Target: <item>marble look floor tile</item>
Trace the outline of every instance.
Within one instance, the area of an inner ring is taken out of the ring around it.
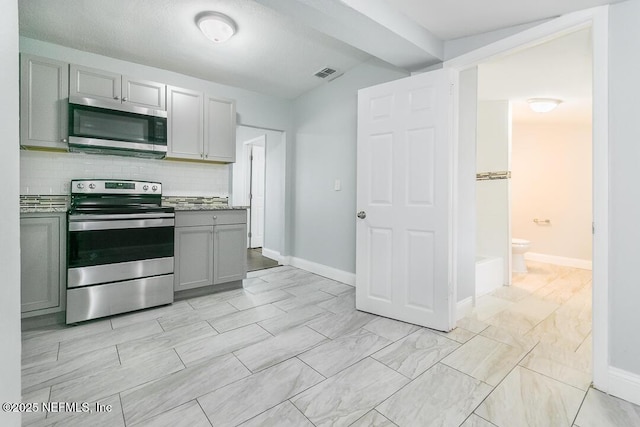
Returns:
[[[181,370],[157,380],[128,391],[122,392],[121,397],[125,418],[127,424],[134,424],[142,421],[184,404],[208,393],[232,383],[251,374],[249,370],[240,363],[232,354],[206,360],[198,365]]]
[[[343,295],[355,292],[355,287],[339,282],[330,279],[322,278],[323,279],[316,283],[317,289],[324,292],[337,296]]]
[[[253,372],[256,372],[277,364],[285,360],[302,353],[324,341],[326,338],[322,335],[304,326],[302,327],[290,330],[239,350],[234,353],[239,360]]]
[[[312,423],[293,405],[288,400],[274,407],[251,419],[241,424],[240,427],[314,427]]]
[[[553,345],[557,348],[562,348],[567,350],[574,351],[580,346],[586,337],[590,334],[591,330],[583,327],[585,326],[578,317],[566,316],[555,312],[538,324],[532,330],[527,333],[528,337],[538,340],[544,344]]]
[[[60,348],[58,357],[60,360],[65,358],[76,357],[80,354],[130,341],[146,337],[154,334],[163,332],[163,330],[156,320],[150,320],[117,329],[91,334],[66,341],[60,342]]]
[[[49,362],[53,362],[57,360],[59,348],[59,344],[57,341],[56,343],[52,343],[38,347],[35,351],[27,352],[22,351],[21,360],[22,368]]]
[[[456,326],[477,334],[481,333],[483,330],[490,326],[490,325],[482,321],[481,321],[474,317],[464,317],[456,322]]]
[[[296,282],[292,280],[281,280],[268,282],[260,279],[261,283],[255,283],[250,286],[246,287],[245,286],[245,290],[252,294],[256,294],[255,295],[279,289],[287,288],[296,285]]]
[[[229,314],[210,321],[211,325],[219,332],[224,332],[254,323],[275,317],[284,314],[285,312],[270,304],[250,309]]]
[[[262,280],[269,282],[273,282],[283,280],[289,280],[299,282],[299,283],[307,279],[315,280],[318,276],[314,274],[300,269],[294,268],[285,269],[271,272],[260,276]]]
[[[182,313],[175,314],[162,317],[156,320],[161,326],[164,331],[169,331],[174,329],[183,327],[195,323],[196,323],[208,320],[201,315],[199,311],[194,309],[195,310],[186,311]],[[235,309],[232,311],[236,311]]]
[[[539,341],[536,339],[527,335],[524,336],[514,331],[491,325],[480,333],[480,335],[511,346],[520,348],[527,351],[531,350]]]
[[[66,326],[55,325],[51,327],[41,329],[37,332],[24,332],[22,342],[22,351],[23,357],[30,357],[51,349],[51,345],[57,344],[62,341],[67,341],[92,335],[107,331],[112,331],[111,322],[108,320],[91,321],[75,326]]]
[[[320,307],[332,313],[337,314],[355,311],[355,293],[347,293],[338,297],[316,304]]]
[[[447,338],[455,341],[459,343],[465,343],[477,335],[472,332],[460,327],[457,327],[451,331],[447,332],[432,330],[430,331]]]
[[[508,311],[521,314],[529,318],[534,319],[538,322],[550,315],[559,308],[560,304],[550,301],[543,300],[534,295],[533,295],[513,304],[513,305],[508,308]]]
[[[162,413],[140,423],[135,424],[135,427],[212,427],[203,411],[197,402],[194,400],[171,410]]]
[[[187,302],[181,301],[176,303],[159,307],[140,310],[134,312],[117,315],[110,318],[113,329],[116,329],[142,322],[158,319],[167,315],[178,314],[194,310]]]
[[[252,271],[247,273],[247,278],[263,277],[267,275],[272,275],[276,273],[279,273],[295,269],[295,267],[289,266],[278,266],[272,268]]]
[[[147,353],[156,352],[173,348],[177,346],[218,334],[209,323],[202,321],[200,322],[152,335],[141,339],[130,341],[117,345],[118,352],[121,362],[126,362],[134,358],[139,357]]]
[[[417,377],[459,347],[459,343],[434,333],[426,329],[421,329],[372,355],[372,357],[377,360],[407,377],[413,379]]]
[[[258,323],[262,327],[272,334],[276,335],[288,330],[301,326],[303,326],[313,321],[331,316],[332,314],[316,306],[313,305],[293,310],[287,313],[276,316]]]
[[[412,324],[383,317],[375,317],[373,320],[366,324],[363,328],[389,340],[394,342],[420,329],[420,327]]]
[[[491,293],[492,296],[513,302],[517,302],[531,295],[530,291],[514,286],[502,286],[497,289]]]
[[[491,387],[482,382],[441,364],[437,364],[421,375],[397,393],[376,408],[383,415],[393,422],[400,426],[408,425],[425,427],[432,426],[459,426],[473,411],[477,406],[491,392]]]
[[[521,313],[514,312],[509,310],[505,310],[485,320],[489,324],[505,329],[506,329],[518,334],[523,335],[530,331],[540,322],[538,319],[529,317]]]
[[[531,354],[527,355],[519,364],[524,367],[582,390],[587,390],[591,384],[592,380],[592,374],[579,370],[568,364],[563,364],[544,354],[539,353],[534,350]]]
[[[585,286],[585,283],[568,275],[557,279],[545,286],[537,290],[533,295],[546,301],[550,301],[558,304],[562,304],[569,300],[577,292],[583,287]]]
[[[22,394],[21,402],[26,403],[35,403],[39,405],[45,402],[49,402],[50,391],[51,387],[46,387],[34,391]],[[22,426],[26,426],[43,420],[46,417],[47,413],[42,410],[42,406],[39,406],[40,411],[34,412],[22,412]]]
[[[475,414],[471,414],[460,427],[496,427],[495,425],[484,419]]]
[[[347,426],[357,420],[387,398],[404,386],[409,380],[380,363],[369,357],[302,393],[291,401],[315,426]]]
[[[233,313],[237,313],[239,311],[235,307],[228,302],[224,301],[226,302],[222,302],[201,307],[196,310],[203,319],[208,320],[213,320]]]
[[[372,410],[356,421],[349,427],[394,427],[397,426],[381,414],[375,410]]]
[[[51,392],[51,400],[56,401],[93,401],[132,388],[144,383],[155,380],[185,368],[174,350],[168,350],[158,353],[152,353],[143,357],[139,357],[121,365],[105,369],[95,373],[73,379],[53,386]]]
[[[92,412],[49,412],[46,419],[40,420],[35,423],[29,425],[29,427],[42,427],[46,426],[63,427],[125,427],[120,401],[118,393],[96,401],[94,400],[81,400],[81,402],[88,402]],[[96,404],[98,403],[104,408],[109,406],[111,410],[104,410],[101,412],[96,412]]]
[[[120,362],[117,351],[115,346],[112,346],[81,354],[76,357],[31,366],[23,368],[21,373],[22,381],[22,388],[23,392],[28,392],[64,382],[76,378],[100,371],[107,368],[119,366]]]
[[[485,295],[476,299],[476,305],[472,312],[473,317],[481,321],[484,321],[489,318],[497,314],[514,304],[504,299],[495,297],[490,295]]]
[[[334,339],[338,337],[349,333],[361,328],[376,317],[368,313],[357,311],[350,312],[332,315],[322,319],[317,320],[308,324],[309,327],[329,338]]]
[[[193,298],[187,300],[188,304],[192,306],[196,310],[204,308],[211,305],[215,305],[235,298],[243,296],[249,293],[243,289],[234,289],[226,291],[215,293],[207,295],[201,297]]]
[[[284,300],[273,303],[273,305],[282,310],[288,312],[293,310],[299,308],[318,303],[333,298],[333,295],[320,291],[314,291],[307,293],[300,296],[293,296]]]
[[[330,377],[388,345],[391,341],[378,335],[363,329],[360,329],[352,333],[340,337],[334,340],[329,341],[299,355],[298,358],[326,377]]]
[[[460,347],[442,360],[442,363],[495,387],[527,353],[523,349],[510,346],[479,335],[475,337]]]
[[[212,336],[189,343],[177,346],[175,349],[179,356],[186,366],[192,366],[206,359],[224,355],[271,337],[273,336],[257,325],[252,324],[247,326],[229,331],[218,335]]]
[[[640,426],[640,406],[631,403],[606,394],[592,388],[588,391],[574,425],[581,427],[601,427]]]
[[[239,310],[243,310],[279,301],[291,297],[291,294],[289,294],[280,290],[271,291],[254,295],[252,294],[248,294],[228,300],[229,304],[230,304]]]
[[[283,402],[323,380],[322,376],[296,358],[293,358],[198,398],[198,401],[214,426],[232,426],[242,423]]]
[[[533,427],[564,426],[570,426],[574,420],[584,396],[585,392],[529,370],[518,366],[504,379],[475,411],[481,417],[499,426],[529,426]],[[532,398],[535,396],[544,396],[544,398]]]

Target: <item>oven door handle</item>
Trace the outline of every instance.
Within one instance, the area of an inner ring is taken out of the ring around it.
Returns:
[[[68,228],[70,232],[75,232],[99,230],[127,229],[136,228],[163,227],[174,227],[175,223],[174,218],[157,218],[155,219],[140,219],[118,220],[92,221],[70,222],[69,221]]]

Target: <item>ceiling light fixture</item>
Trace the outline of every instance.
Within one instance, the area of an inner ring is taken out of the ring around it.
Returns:
[[[527,100],[529,106],[534,112],[541,113],[546,113],[551,111],[557,107],[562,101],[558,99],[548,98],[533,98]]]
[[[212,41],[216,43],[222,43],[228,40],[236,33],[237,29],[235,22],[232,19],[225,15],[217,12],[204,12],[197,17],[197,25],[205,36]]]

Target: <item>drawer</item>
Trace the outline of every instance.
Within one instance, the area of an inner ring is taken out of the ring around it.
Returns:
[[[178,211],[175,215],[175,227],[196,226],[218,225],[237,224],[246,224],[247,220],[247,209],[237,209],[235,210],[218,210],[196,211]]]

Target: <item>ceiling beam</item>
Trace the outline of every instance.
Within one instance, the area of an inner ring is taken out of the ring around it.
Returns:
[[[442,61],[444,57],[444,43],[424,28],[388,5],[384,0],[256,0],[257,2],[269,7],[290,18],[405,70],[414,71]]]

